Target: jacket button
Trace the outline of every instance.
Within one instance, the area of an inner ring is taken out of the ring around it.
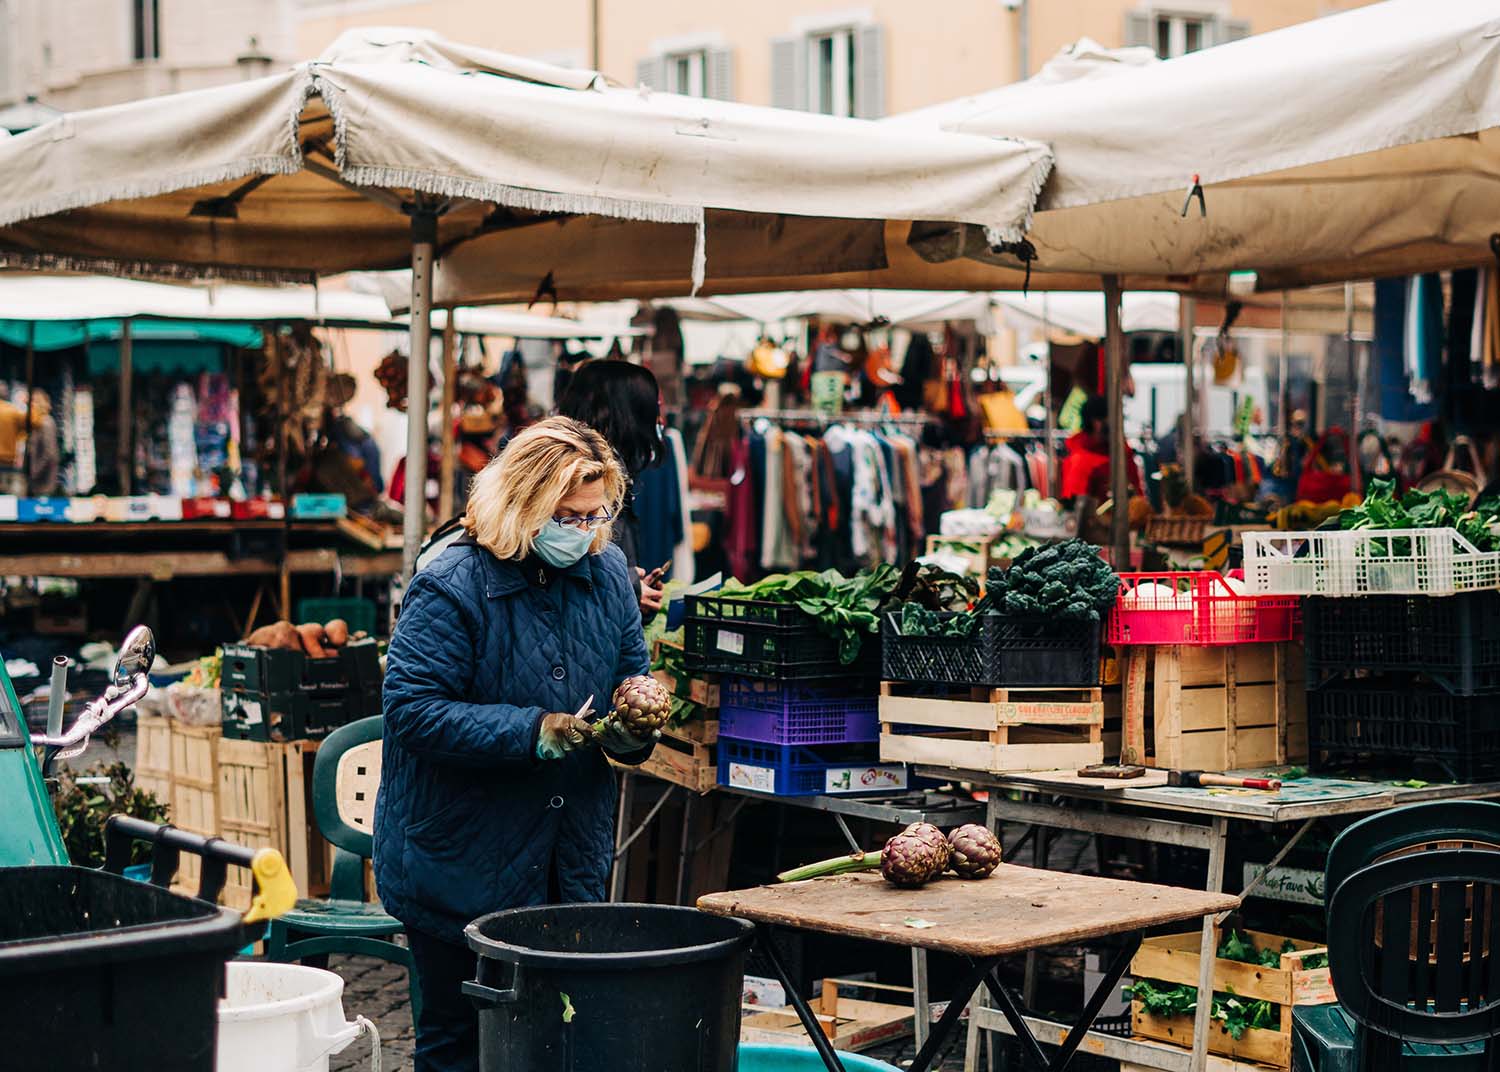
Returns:
[[[566,669],[562,666],[554,666],[552,670],[552,676],[555,681],[563,681],[566,677]]]
[[[554,795],[549,802],[549,807],[553,809],[561,809],[564,805],[565,802],[563,797],[559,795]]]

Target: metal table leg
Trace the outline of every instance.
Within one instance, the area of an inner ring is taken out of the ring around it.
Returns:
[[[766,954],[775,974],[783,985],[788,999],[810,1037],[811,1041],[829,1072],[845,1072],[844,1066],[796,983],[791,979],[775,948],[771,928],[762,925],[758,930],[759,944]]]
[[[927,1072],[938,1060],[956,1030],[963,1010],[981,984],[993,970],[998,961],[994,958],[971,964],[970,969],[955,989],[947,1007],[925,1042],[918,1050],[909,1067],[909,1072]]]
[[[1128,937],[1126,945],[1116,956],[1052,1059],[1048,1059],[1032,1032],[1017,1001],[992,970],[985,973],[984,982],[991,997],[1006,1019],[1031,1060],[1043,1072],[1063,1072],[1084,1039],[1106,1001],[1113,992],[1140,946],[1142,935],[1138,931]]]
[[[1211,1026],[1213,973],[1216,957],[1215,918],[1211,915],[1203,918],[1200,948],[1200,973],[1198,983],[1199,998],[1195,1012],[1194,1035],[1190,1068],[1191,1072],[1205,1072],[1207,1066],[1208,1042]],[[1209,853],[1205,890],[1212,893],[1223,892],[1227,839],[1228,819],[1216,816],[1211,823]]]
[[[617,820],[610,883],[609,899],[611,903],[618,903],[623,900],[626,878],[623,857],[627,823],[631,817],[634,797],[635,777],[630,771],[622,771],[618,796]]]

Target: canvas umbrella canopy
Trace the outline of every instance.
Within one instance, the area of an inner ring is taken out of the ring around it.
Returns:
[[[1049,151],[1036,143],[930,132],[898,137],[874,124],[613,88],[600,76],[457,46],[420,31],[385,30],[346,35],[322,58],[279,75],[217,88],[70,114],[0,144],[0,262],[13,266],[286,280],[353,269],[412,268],[412,338],[409,457],[424,454],[432,267],[436,256],[489,231],[596,216],[645,222],[685,233],[687,278],[700,278],[714,251],[706,214],[753,217],[765,233],[818,223],[843,240],[821,263],[869,264],[878,253],[866,238],[890,218],[974,223],[1000,242],[1020,238],[1051,163]],[[421,482],[411,482],[406,501],[405,555],[410,570],[424,527]],[[780,258],[763,270],[793,273],[798,265]]]

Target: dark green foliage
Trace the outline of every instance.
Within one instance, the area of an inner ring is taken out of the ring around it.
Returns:
[[[838,640],[840,661],[847,666],[859,657],[864,635],[878,633],[879,623],[877,612],[895,590],[901,575],[893,565],[883,563],[873,569],[862,571],[853,578],[846,578],[836,570],[808,571],[771,575],[747,587],[734,580],[727,582],[718,594],[726,597],[777,602],[793,604],[813,618],[821,631]]]
[[[1048,618],[1061,621],[1085,620],[1096,621],[1114,604],[1119,592],[1118,576],[1100,556],[1095,546],[1078,538],[1061,543],[1029,549],[1016,558],[1008,570],[991,569],[988,576],[987,595],[976,613],[987,604],[1007,615]]]
[[[935,565],[914,562],[904,571],[894,596],[894,602],[905,604],[913,603],[930,611],[965,611],[979,596],[978,584],[972,577],[956,574]]]
[[[902,606],[900,617],[900,634],[905,636],[950,637],[972,637],[979,620],[977,616],[966,612],[946,615],[926,609],[915,603],[907,603]]]
[[[1470,510],[1467,497],[1440,488],[1427,492],[1412,489],[1397,499],[1393,480],[1372,480],[1363,504],[1342,511],[1339,516],[1339,527],[1345,530],[1371,530],[1452,527],[1481,551],[1500,551],[1500,538],[1491,528],[1500,517],[1500,495],[1483,495]],[[1396,541],[1391,550],[1393,554],[1410,554],[1410,548],[1401,546],[1407,541]]]
[[[104,824],[111,815],[122,814],[157,823],[168,822],[168,808],[152,794],[135,788],[132,770],[121,761],[110,764],[99,763],[80,773],[61,766],[53,799],[53,806],[68,856],[74,866],[96,868],[103,866],[105,854]],[[132,848],[131,863],[147,862],[150,857],[150,846],[138,841]],[[79,777],[106,777],[107,785],[79,784]]]

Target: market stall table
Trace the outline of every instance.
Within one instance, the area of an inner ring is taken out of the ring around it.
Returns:
[[[969,964],[946,1009],[910,1065],[912,1072],[924,1072],[933,1065],[958,1025],[959,1015],[982,984],[1000,1007],[1034,1063],[1046,1072],[1062,1072],[1130,963],[1146,929],[1234,909],[1240,899],[1223,894],[1003,865],[984,881],[939,880],[917,890],[897,889],[873,874],[852,874],[708,895],[697,901],[703,911],[751,920],[761,926],[760,943],[830,1072],[842,1072],[842,1067],[798,987],[783,968],[767,930],[779,925],[957,955]],[[1049,946],[1119,935],[1126,940],[1050,1062],[1030,1030],[1017,1000],[994,970],[1002,959]]]
[[[1074,770],[1004,774],[919,768],[917,774],[941,780],[958,780],[989,789],[987,823],[993,830],[1006,820],[1044,829],[1053,828],[1203,850],[1209,854],[1205,888],[1210,893],[1222,892],[1231,819],[1273,826],[1284,823],[1300,824],[1240,894],[1245,897],[1262,882],[1319,820],[1340,816],[1363,815],[1428,800],[1500,798],[1500,783],[1407,785],[1386,781],[1364,781],[1309,775],[1285,782],[1280,791],[1168,786],[1166,770],[1148,770],[1141,778],[1118,781],[1080,778]],[[1200,1006],[1191,1055],[1175,1046],[1096,1034],[1089,1035],[1089,1052],[1166,1072],[1200,1072],[1207,1065],[1208,1007]],[[1204,918],[1199,991],[1212,986],[1215,918]],[[1014,1029],[995,1009],[976,1009],[970,1025],[971,1043],[977,1031]],[[1063,1037],[1065,1026],[1038,1019],[1028,1019],[1029,1029],[1052,1041]],[[1265,775],[1266,767],[1238,772],[1247,776]],[[1011,799],[1015,794],[1036,794],[1045,800]]]

